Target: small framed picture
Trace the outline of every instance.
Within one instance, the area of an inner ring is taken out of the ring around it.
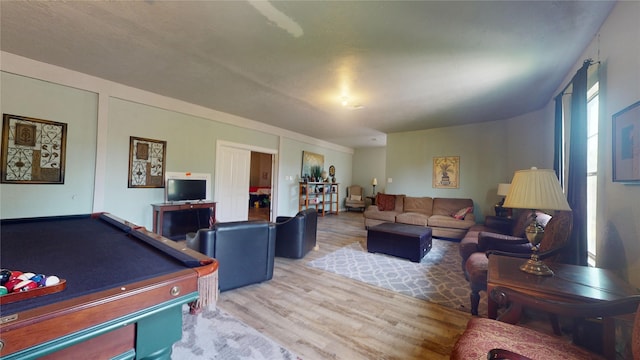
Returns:
[[[460,156],[445,156],[443,157],[433,157],[433,171],[432,188],[451,189],[459,188],[459,176]]]
[[[166,141],[149,139],[130,136],[129,162],[128,185],[129,188],[164,188],[165,167]]]
[[[67,124],[53,121],[8,114],[3,114],[1,169],[1,183],[29,184],[64,184],[66,149]]]
[[[612,140],[613,149],[612,174],[613,182],[633,183],[640,184],[640,100],[613,115],[612,118],[613,122],[612,126],[613,142]]]

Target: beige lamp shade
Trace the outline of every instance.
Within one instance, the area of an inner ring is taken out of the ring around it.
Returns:
[[[500,196],[505,196],[508,194],[511,184],[505,183],[500,183],[499,185],[498,183],[497,195]]]
[[[503,206],[509,208],[517,208],[547,210],[562,210],[569,211],[571,209],[562,190],[558,179],[554,171],[550,169],[542,169],[532,168],[528,170],[520,170],[515,172],[506,200]]]
[[[372,185],[375,185],[373,186],[377,185],[377,178],[373,178],[372,181]]]

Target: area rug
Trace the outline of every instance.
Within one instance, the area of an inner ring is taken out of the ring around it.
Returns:
[[[375,253],[368,253],[358,242],[352,243],[323,257],[310,261],[307,265],[390,290],[466,312],[470,312],[469,285],[465,279],[460,266],[460,257],[458,253],[458,243],[433,238],[431,251],[424,257],[420,263],[415,263],[401,258]],[[483,292],[479,311],[481,316],[486,316],[486,298]]]
[[[181,340],[173,345],[172,360],[197,360],[201,359],[212,360],[240,360],[244,359],[259,360],[292,360],[300,358],[253,328],[220,309],[205,310],[196,316],[188,314],[188,307],[184,306],[183,311],[183,336]]]

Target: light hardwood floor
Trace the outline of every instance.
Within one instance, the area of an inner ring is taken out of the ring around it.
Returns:
[[[305,258],[298,260],[276,258],[273,279],[267,282],[224,292],[220,296],[218,306],[282,345],[306,360],[319,359],[448,359],[451,348],[464,329],[470,316],[463,312],[444,307],[306,266],[307,262],[327,254],[353,242],[365,243],[366,234],[361,213],[342,213],[319,217],[317,239],[319,250],[310,252]]]

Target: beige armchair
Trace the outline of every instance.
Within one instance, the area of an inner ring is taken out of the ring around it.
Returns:
[[[358,185],[352,185],[347,188],[347,196],[345,200],[345,206],[348,212],[351,209],[358,209],[364,211],[365,209],[365,202],[363,194],[363,188]]]

